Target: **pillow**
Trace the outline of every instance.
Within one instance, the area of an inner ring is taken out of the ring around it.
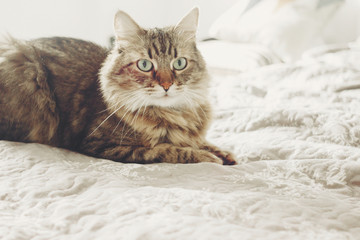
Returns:
[[[323,40],[320,33],[330,18],[345,0],[245,0],[241,0],[217,19],[210,29],[210,35],[216,38],[245,43],[260,43],[265,45],[277,54],[283,61],[290,62],[299,59],[303,51],[313,46],[322,44]]]
[[[332,44],[347,43],[355,41],[360,34],[360,14],[359,16],[360,8],[360,0],[346,0],[346,4],[344,4],[338,9],[334,15],[330,20],[322,33],[322,36],[326,44]]]
[[[199,42],[197,46],[205,60],[211,71],[217,70],[215,71],[219,72],[221,70],[226,71],[230,73],[247,71],[252,69],[271,64],[280,63],[281,61],[272,51],[265,46],[259,44],[255,44],[243,43],[245,44],[223,41],[202,41],[204,42]]]

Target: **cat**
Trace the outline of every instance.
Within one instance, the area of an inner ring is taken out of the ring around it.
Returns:
[[[148,29],[141,28],[126,12],[117,11],[114,21],[115,39],[114,47],[110,50],[84,40],[62,37],[42,38],[29,41],[20,41],[11,37],[4,43],[0,44],[0,139],[5,140],[39,143],[67,149],[91,156],[126,163],[187,163],[210,162],[229,165],[237,163],[232,154],[212,145],[204,139],[211,118],[211,110],[207,96],[209,79],[205,63],[196,45],[196,35],[199,10],[195,7],[176,26]]]

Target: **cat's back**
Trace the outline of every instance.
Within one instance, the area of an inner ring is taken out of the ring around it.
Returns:
[[[55,37],[37,39],[29,41],[21,41],[9,38],[6,42],[0,44],[0,139],[45,143],[58,146],[58,142],[69,143],[79,138],[85,126],[76,123],[78,123],[89,117],[89,113],[86,109],[91,105],[96,108],[96,98],[99,98],[98,85],[98,72],[108,53],[105,48],[90,42],[72,38]]]
[[[60,37],[53,37],[51,38],[41,38],[37,39],[27,42],[30,46],[34,48],[41,56],[43,63],[51,70],[51,66],[58,64],[69,69],[79,69],[87,71],[98,71],[100,66],[104,61],[108,53],[107,49],[104,48],[94,43],[80,39]]]
[[[77,68],[85,66],[88,68],[95,68],[98,70],[99,65],[103,63],[108,53],[108,50],[96,44],[91,42],[73,38],[62,37],[40,38],[28,41],[22,41],[10,37],[0,42],[0,63],[2,66],[4,62],[12,63],[16,62],[19,63],[28,61],[32,62],[41,61],[41,64],[48,66],[53,63],[58,63],[68,67],[69,68]]]

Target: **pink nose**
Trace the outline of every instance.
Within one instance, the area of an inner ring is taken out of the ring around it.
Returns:
[[[171,82],[164,82],[160,83],[160,84],[166,92],[168,91],[170,87],[173,83]]]
[[[156,75],[156,80],[158,81],[159,85],[163,87],[163,89],[167,92],[173,83],[174,81],[172,73],[168,71],[164,71],[158,71]]]

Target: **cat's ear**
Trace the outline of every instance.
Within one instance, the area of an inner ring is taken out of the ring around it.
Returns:
[[[117,40],[125,40],[133,37],[139,34],[143,29],[126,13],[120,10],[116,13],[114,20],[114,27],[115,35]]]
[[[198,24],[199,9],[196,7],[195,7],[184,17],[180,20],[180,22],[176,25],[175,29],[180,33],[184,33],[194,38],[196,37],[196,35]]]

